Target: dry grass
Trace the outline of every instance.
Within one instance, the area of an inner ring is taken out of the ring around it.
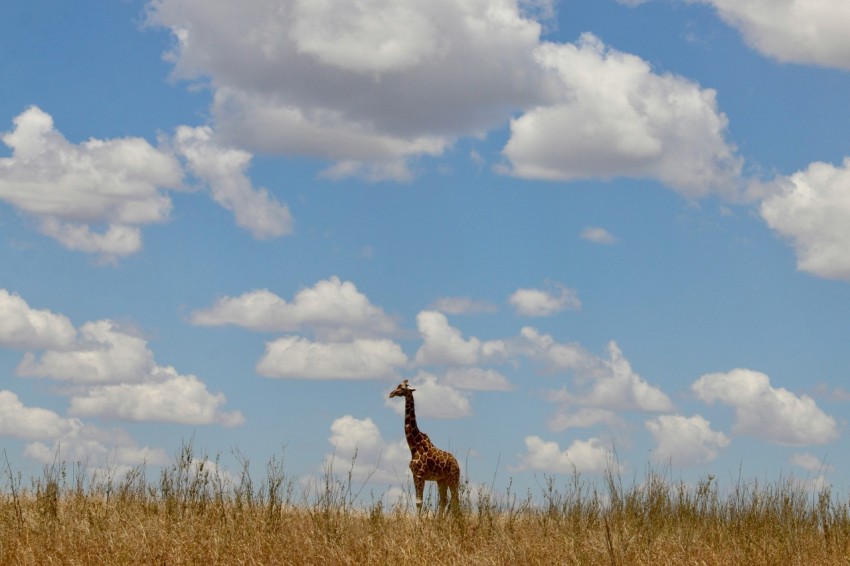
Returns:
[[[242,472],[230,481],[209,458],[194,458],[190,444],[154,482],[146,478],[144,468],[132,470],[119,480],[96,474],[91,479],[79,465],[69,471],[62,463],[46,467],[42,476],[26,484],[6,466],[6,488],[0,496],[0,564],[579,564],[584,565],[681,564],[850,565],[850,519],[847,502],[837,502],[828,489],[812,494],[792,480],[765,485],[740,480],[724,496],[711,476],[691,488],[650,470],[644,480],[624,489],[617,474],[606,474],[600,487],[575,476],[561,489],[554,478],[545,478],[539,494],[520,497],[508,491],[497,496],[485,489],[465,490],[461,513],[442,517],[426,514],[419,519],[404,506],[386,510],[381,503],[361,503],[349,476],[338,480],[330,469],[310,487],[297,489],[278,459],[269,462],[265,479],[255,485],[244,461]]]

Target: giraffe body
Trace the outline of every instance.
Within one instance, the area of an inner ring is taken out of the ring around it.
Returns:
[[[456,459],[452,454],[434,446],[427,434],[420,431],[416,422],[413,394],[414,389],[409,387],[406,379],[389,395],[390,398],[401,396],[405,398],[405,434],[411,453],[411,461],[409,466],[413,476],[416,498],[417,512],[421,512],[425,481],[435,481],[438,485],[439,498],[438,507],[440,512],[446,511],[450,503],[453,511],[457,511],[459,506],[459,496],[460,468]],[[449,490],[451,494],[451,502],[447,499]]]

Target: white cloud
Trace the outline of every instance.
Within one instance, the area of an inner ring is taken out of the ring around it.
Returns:
[[[434,310],[448,314],[455,315],[482,313],[492,313],[498,310],[496,306],[485,301],[481,301],[466,297],[440,297],[430,306]]]
[[[29,440],[40,440],[57,438],[67,436],[82,428],[83,424],[79,420],[65,418],[50,410],[34,407],[26,407],[14,392],[3,389],[0,393],[0,436],[17,438]]]
[[[564,310],[578,310],[581,304],[576,291],[559,284],[551,284],[549,289],[542,290],[538,289],[520,288],[510,296],[509,303],[515,307],[517,314],[522,316],[537,317],[551,316]]]
[[[540,42],[542,25],[554,20],[555,4],[549,0],[439,0],[425,3],[412,0],[365,0],[355,3],[332,0],[283,0],[236,7],[230,0],[158,0],[150,4],[149,23],[169,28],[178,42],[170,55],[176,77],[206,80],[213,90],[212,115],[216,130],[231,144],[259,152],[309,155],[336,161],[324,174],[334,179],[355,174],[370,179],[410,180],[410,157],[442,154],[457,138],[481,135],[506,124],[516,113],[526,113],[511,122],[512,136],[504,152],[510,163],[509,171],[519,176],[552,179],[625,176],[654,177],[688,196],[697,197],[714,192],[733,194],[741,164],[723,138],[727,118],[716,109],[715,93],[678,76],[654,74],[641,58],[604,48],[594,36],[586,34],[577,45]]]
[[[125,332],[113,322],[108,320],[85,323],[80,329],[77,342],[74,346],[59,350],[49,350],[38,356],[28,352],[16,370],[22,376],[42,377],[78,383],[110,383],[143,381],[157,370],[153,355],[143,338]]]
[[[512,346],[517,352],[526,356],[533,361],[544,364],[547,370],[554,372],[568,370],[576,370],[587,371],[598,364],[598,359],[577,343],[557,343],[551,335],[543,334],[531,327],[522,327],[519,338],[513,341]]]
[[[748,43],[762,53],[784,62],[804,63],[850,70],[850,39],[846,32],[850,24],[850,4],[842,0],[785,0],[778,2],[774,0],[697,0],[714,6],[723,20],[740,31]]]
[[[292,233],[293,229],[292,217],[287,206],[281,203],[264,188],[255,189],[245,172],[250,163],[251,155],[244,151],[221,145],[210,127],[193,128],[186,126],[182,126],[177,129],[174,140],[178,152],[184,156],[192,173],[207,184],[215,201],[222,206],[234,213],[237,224],[251,232],[256,239],[269,239]]]
[[[103,430],[75,418],[79,416],[95,416],[111,419],[207,424],[215,422],[230,426],[240,424],[244,419],[238,411],[225,413],[220,410],[225,401],[223,393],[211,394],[197,377],[179,375],[173,368],[157,366],[145,340],[109,320],[89,322],[76,331],[67,318],[47,311],[31,309],[22,298],[0,288],[0,346],[45,350],[38,356],[28,351],[17,368],[18,375],[43,377],[74,383],[73,387],[59,389],[58,394],[70,396],[69,418],[43,408],[25,406],[14,392],[0,390],[0,435],[31,441],[25,446],[24,455],[39,462],[50,463],[58,456],[65,461],[78,461],[101,467],[138,465],[143,462],[164,463],[167,457],[161,449],[138,445],[127,433],[119,429]]]
[[[489,391],[507,391],[515,388],[506,377],[497,371],[489,369],[475,368],[464,367],[466,368],[450,368],[445,372],[444,381],[459,389]]]
[[[612,451],[604,447],[602,441],[597,438],[591,438],[587,440],[575,440],[566,450],[562,450],[557,442],[544,440],[537,436],[529,436],[525,438],[526,453],[518,455],[519,461],[518,470],[540,471],[554,473],[598,473],[615,468],[615,459]]]
[[[563,390],[553,395],[552,400],[571,404],[617,410],[634,410],[654,412],[670,411],[674,408],[668,396],[659,389],[649,384],[634,371],[616,343],[612,341],[608,346],[609,359],[600,358],[588,369],[577,373],[576,383],[581,392],[573,393]]]
[[[163,221],[168,217],[172,203],[162,189],[179,188],[182,177],[182,170],[177,160],[168,153],[155,148],[142,138],[126,138],[107,140],[90,139],[79,144],[70,143],[54,127],[52,117],[36,107],[30,107],[14,119],[15,130],[3,134],[2,141],[13,150],[11,157],[0,158],[0,198],[39,221],[40,230],[67,248],[99,254],[108,260],[134,253],[141,248],[140,226]]]
[[[266,352],[257,365],[257,371],[266,377],[316,379],[375,379],[393,376],[398,367],[407,364],[407,357],[396,343],[387,339],[356,339],[351,342],[339,343],[329,343],[313,342],[303,337],[286,336],[266,344]]]
[[[48,310],[32,309],[24,299],[17,294],[10,293],[4,289],[0,288],[0,347],[28,349],[59,348],[69,345],[76,336],[76,331],[68,318],[62,315],[55,314]]]
[[[603,228],[599,227],[586,227],[581,233],[581,238],[594,243],[602,245],[614,245],[618,240],[609,232]]]
[[[826,383],[820,382],[813,387],[812,392],[816,397],[834,402],[850,402],[850,391],[840,386],[832,387]]]
[[[193,312],[191,318],[192,324],[210,326],[231,324],[259,331],[293,331],[306,328],[313,329],[320,337],[337,340],[358,336],[370,336],[392,334],[397,330],[395,321],[379,307],[372,305],[367,297],[358,291],[354,284],[334,276],[298,292],[291,303],[286,301],[268,290],[255,290],[236,297],[222,297],[211,308]]]
[[[46,350],[40,356],[27,352],[16,370],[22,376],[46,378],[73,383],[78,387],[70,389],[70,414],[78,416],[98,416],[115,419],[200,424],[220,423],[230,427],[241,424],[245,418],[237,411],[226,413],[221,410],[226,400],[222,393],[212,394],[198,377],[179,375],[173,367],[158,365],[145,340],[112,321],[101,320],[84,324],[79,330],[77,340],[60,350]]]
[[[507,345],[502,341],[482,341],[475,337],[465,339],[459,329],[450,326],[445,315],[435,311],[421,311],[417,316],[417,326],[423,338],[423,342],[416,354],[415,360],[418,365],[445,365],[468,366],[475,365],[489,360],[500,359],[507,355]]]
[[[556,19],[556,4],[557,0],[520,0],[517,2],[522,14],[544,24],[548,24],[550,20]]]
[[[132,384],[126,383],[93,387],[83,394],[71,396],[69,414],[77,416],[98,416],[106,418],[133,421],[149,421],[201,425],[217,423],[227,426],[237,426],[244,422],[244,416],[238,411],[224,412],[220,409],[227,402],[223,393],[211,394],[204,383],[196,377],[180,375],[171,367],[159,369],[163,380]]]
[[[850,158],[845,158],[842,167],[818,162],[813,163],[804,171],[797,172],[787,177],[780,177],[760,187],[772,193],[761,202],[760,213],[769,226],[783,236],[791,240],[797,255],[798,268],[825,278],[850,280],[850,212]]]
[[[570,407],[559,411],[549,420],[548,425],[549,429],[553,431],[558,432],[572,428],[585,428],[600,425],[605,425],[611,427],[621,428],[626,426],[625,420],[618,416],[616,412],[609,410],[590,407],[585,407],[575,410]]]
[[[830,472],[833,470],[833,466],[828,464],[822,459],[810,453],[795,453],[790,457],[789,462],[793,465],[802,468],[808,472],[820,474],[826,472]]]
[[[368,480],[374,483],[397,484],[399,480],[404,481],[407,477],[410,458],[410,451],[404,439],[394,443],[385,441],[380,431],[371,418],[358,419],[350,415],[346,415],[333,421],[331,428],[331,435],[328,439],[333,448],[333,452],[325,456],[325,467],[329,466],[337,473],[352,473],[352,479],[356,482],[364,482]]]
[[[735,148],[724,140],[728,118],[717,109],[715,91],[701,88],[689,80],[669,74],[654,75],[648,63],[638,57],[608,48],[592,34],[584,33],[577,44],[543,44],[534,52],[539,65],[560,81],[558,101],[533,108],[510,122],[511,136],[503,151],[510,163],[507,172],[525,178],[564,180],[625,176],[655,178],[687,197],[696,198],[714,193],[735,197],[742,160],[735,156]]]
[[[140,250],[142,246],[141,232],[136,226],[117,225],[111,224],[104,228],[103,232],[93,231],[91,225],[66,222],[54,217],[45,217],[41,219],[40,229],[42,233],[54,239],[63,246],[71,250],[99,254],[105,260],[111,262],[122,256],[130,255]]]
[[[366,457],[379,455],[385,444],[380,431],[371,418],[357,419],[349,414],[335,420],[331,426],[332,436],[328,439],[334,448],[344,455],[353,455],[356,450]]]
[[[592,405],[616,408],[624,408],[629,407],[645,411],[664,411],[673,409],[672,403],[666,394],[649,384],[633,371],[630,365],[615,342],[611,341],[608,346],[609,360],[603,360],[604,373],[595,377],[593,387],[587,394],[579,396],[577,400],[582,403]]]
[[[441,384],[434,375],[421,371],[416,377],[410,380],[410,385],[416,390],[415,397],[416,418],[421,417],[441,419],[455,419],[470,416],[472,412],[468,395],[447,384]],[[400,416],[404,416],[405,403],[396,398],[392,399],[386,398],[385,405],[391,408]]]
[[[726,373],[715,373],[704,375],[694,382],[691,388],[698,398],[707,403],[722,402],[735,408],[736,420],[731,431],[736,434],[748,435],[778,444],[796,446],[827,443],[836,439],[838,434],[836,421],[820,409],[812,398],[806,395],[797,396],[785,389],[771,387],[768,375],[748,369],[735,369]]]
[[[670,461],[674,467],[694,467],[713,461],[718,455],[720,450],[728,446],[730,442],[725,434],[712,430],[708,421],[700,415],[689,417],[678,415],[661,415],[653,419],[645,421],[645,425],[656,443],[654,457],[657,461],[666,463]]]
[[[387,158],[376,161],[369,161],[348,159],[335,162],[334,164],[320,172],[319,177],[338,181],[350,177],[358,177],[371,182],[392,181],[407,183],[413,180],[413,175],[408,166],[406,158],[401,157]]]
[[[402,163],[407,156],[441,153],[456,136],[481,133],[504,122],[515,108],[539,100],[540,70],[531,57],[541,32],[538,22],[522,17],[515,0],[478,0],[423,2],[408,0],[370,0],[356,3],[296,0],[237,5],[224,0],[159,0],[151,4],[149,22],[170,28],[179,43],[171,56],[177,77],[209,77],[215,91],[212,112],[217,128],[231,143],[265,152],[300,153],[360,164]]]
[[[24,456],[48,465],[57,459],[67,462],[82,462],[94,468],[108,469],[123,468],[144,464],[162,465],[168,461],[168,456],[163,449],[139,445],[128,433],[119,429],[104,430],[91,425],[84,425],[53,439],[50,444],[38,441],[27,444],[24,450]]]
[[[119,430],[106,431],[84,423],[76,418],[67,418],[47,409],[25,406],[14,392],[5,390],[0,392],[0,437],[11,437],[29,441],[24,448],[24,455],[41,463],[53,463],[58,456],[60,461],[75,462],[84,462],[94,466],[125,465],[135,465],[145,462],[156,464],[164,463],[166,459],[164,451],[158,448],[140,447],[126,432]]]
[[[391,2],[380,0],[367,0],[357,3],[338,3],[327,0],[296,0],[293,8],[293,24],[290,35],[294,41],[298,52],[314,56],[321,63],[357,73],[378,74],[414,67],[435,56],[438,48],[437,30],[427,10],[420,10],[415,3]]]
[[[417,326],[423,338],[423,342],[416,355],[416,362],[423,365],[430,364],[475,365],[480,359],[481,341],[476,338],[464,339],[460,330],[449,325],[447,318],[441,313],[433,311],[422,311],[417,316]]]
[[[551,394],[550,400],[568,405],[575,405],[613,410],[635,410],[656,412],[671,411],[673,406],[668,396],[659,389],[649,384],[633,370],[617,344],[613,341],[608,344],[608,359],[597,357],[576,343],[565,344],[556,342],[549,334],[543,334],[531,327],[523,327],[520,338],[512,342],[512,347],[532,360],[543,364],[549,372],[570,371],[574,373],[575,392],[570,392],[565,389]]]

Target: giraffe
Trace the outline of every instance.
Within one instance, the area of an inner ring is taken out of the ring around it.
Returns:
[[[423,498],[424,486],[426,481],[437,481],[439,493],[438,507],[440,514],[449,507],[447,491],[451,490],[451,507],[453,512],[457,512],[459,507],[459,490],[460,470],[457,460],[453,455],[434,446],[427,434],[420,431],[416,422],[413,394],[415,390],[408,385],[408,380],[404,380],[397,388],[390,393],[389,397],[405,397],[405,433],[407,442],[411,452],[411,461],[409,465],[413,477],[416,494],[417,514],[421,513]]]

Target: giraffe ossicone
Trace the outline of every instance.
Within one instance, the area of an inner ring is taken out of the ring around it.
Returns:
[[[435,481],[438,485],[439,498],[438,503],[438,508],[440,512],[446,511],[450,503],[453,511],[457,512],[459,508],[459,496],[460,468],[456,459],[452,454],[434,446],[427,434],[420,431],[416,422],[413,394],[415,389],[409,386],[408,380],[404,380],[389,394],[389,398],[398,397],[405,397],[405,434],[408,445],[411,451],[411,461],[409,466],[413,476],[416,498],[417,513],[421,512],[423,501],[424,486],[426,481]],[[447,492],[451,492],[451,502],[449,501]]]

